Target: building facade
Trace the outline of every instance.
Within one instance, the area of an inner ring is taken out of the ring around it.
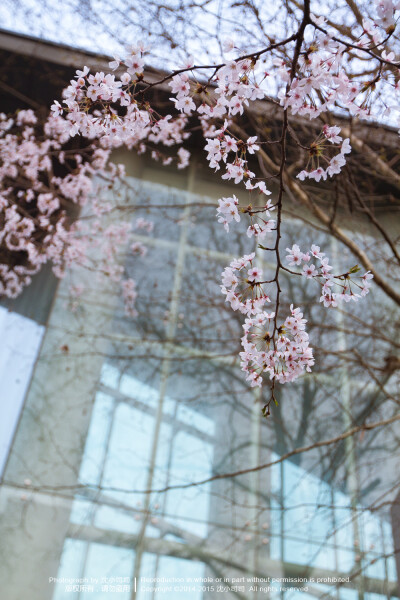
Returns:
[[[383,366],[396,344],[396,307],[377,288],[363,305],[327,312],[316,300],[316,292],[303,280],[284,279],[281,287],[305,310],[318,365],[312,374],[282,388],[268,421],[261,415],[262,395],[245,384],[237,360],[242,321],[225,306],[219,290],[219,274],[232,258],[253,250],[238,229],[227,237],[215,217],[216,199],[233,191],[208,172],[199,151],[186,171],[178,173],[143,156],[121,151],[115,159],[125,163],[128,177],[110,189],[99,187],[99,194],[116,206],[109,218],[148,219],[155,223],[153,233],[133,229],[132,241],[146,245],[147,255],[138,259],[126,248],[119,257],[127,276],[138,281],[137,318],[128,317],[115,284],[94,269],[74,269],[60,282],[44,271],[16,302],[4,302],[0,310],[1,439],[0,456],[0,576],[2,595],[7,600],[132,599],[142,600],[230,598],[330,598],[381,600],[398,597],[396,554],[390,510],[399,484],[399,422],[363,432],[362,423],[390,421],[397,408],[396,372],[389,369],[383,381],[370,371],[374,360]],[[83,64],[104,68],[104,59],[51,44],[3,33],[0,42],[6,60],[60,76]],[[287,204],[282,245],[318,243],[340,269],[354,260],[346,249],[314,225],[311,217],[294,204]],[[352,237],[366,250],[376,242],[370,225],[358,215],[352,222]],[[390,259],[379,247],[375,254],[382,270],[390,270]],[[381,211],[378,216],[389,229],[394,213]],[[10,89],[19,92],[8,80],[3,90],[10,104]],[[261,252],[257,260],[266,270],[270,269]],[[340,439],[341,433],[360,427],[358,432]],[[77,287],[84,289],[77,299],[70,290]],[[347,213],[343,209],[342,222],[346,228]]]

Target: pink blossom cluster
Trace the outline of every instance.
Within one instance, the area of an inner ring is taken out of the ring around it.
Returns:
[[[218,218],[218,222],[223,224],[226,231],[229,232],[229,224],[234,220],[239,223],[240,217],[238,210],[239,199],[234,195],[231,197],[226,198],[224,197],[218,200],[219,205],[217,211]]]
[[[133,229],[137,229],[147,231],[145,232],[150,233],[152,232],[154,227],[154,223],[153,222],[148,220],[141,217],[140,217],[134,221],[133,225]]]
[[[247,379],[253,387],[262,385],[262,372],[268,373],[271,379],[275,379],[281,383],[292,381],[302,374],[305,368],[309,371],[314,362],[305,327],[306,322],[299,308],[294,309],[291,305],[291,316],[287,318],[281,327],[276,326],[275,312],[270,313],[264,312],[264,305],[271,300],[263,289],[263,271],[254,265],[255,254],[253,253],[232,261],[229,267],[225,268],[222,274],[222,291],[233,310],[238,310],[248,317],[243,325],[245,334],[242,340],[243,352],[240,353],[242,369],[247,373]]]
[[[340,173],[341,169],[346,163],[345,155],[351,152],[351,147],[349,138],[342,140],[342,137],[338,135],[340,132],[340,128],[336,126],[329,127],[324,125],[322,135],[312,143],[309,149],[309,153],[310,157],[309,162],[312,166],[312,170],[303,169],[296,177],[303,181],[305,178],[314,179],[318,182],[322,179],[326,180],[328,176],[332,177],[334,175]],[[326,141],[332,144],[339,144],[340,152],[331,157],[326,153]],[[320,161],[324,161],[327,166],[325,169],[320,165]]]
[[[254,265],[255,253],[251,253],[231,262],[229,267],[225,268],[222,274],[222,284],[221,288],[222,292],[226,297],[226,301],[229,302],[233,310],[238,310],[244,314],[249,315],[256,314],[261,311],[266,302],[271,301],[263,289],[262,278],[262,270]]]
[[[62,274],[64,267],[82,256],[85,242],[76,236],[76,229],[71,225],[68,213],[74,204],[84,205],[92,192],[94,184],[92,176],[96,169],[108,160],[108,151],[95,149],[91,144],[81,150],[66,150],[62,147],[69,138],[60,122],[63,118],[52,116],[42,127],[32,110],[20,111],[15,119],[0,115],[0,220],[0,295],[15,298],[45,263],[51,260],[58,276]],[[56,176],[56,172],[64,174]]]
[[[233,220],[239,223],[240,219],[239,209],[243,213],[248,213],[252,221],[247,230],[247,237],[253,236],[261,241],[267,234],[275,229],[277,223],[273,220],[269,219],[270,213],[275,208],[269,199],[263,207],[253,209],[251,206],[239,208],[239,199],[234,195],[231,197],[224,197],[218,200],[219,205],[217,209],[218,222],[222,223],[226,231],[229,232],[229,225]]]
[[[137,312],[135,309],[135,304],[137,296],[136,283],[133,279],[129,278],[122,281],[121,285],[122,289],[122,294],[124,302],[125,308],[125,312],[128,316],[133,317],[137,317]]]
[[[310,251],[304,254],[298,245],[294,244],[291,248],[286,248],[288,255],[286,256],[289,266],[300,266],[304,263],[301,275],[309,279],[313,279],[318,280],[322,287],[320,301],[327,307],[336,307],[339,301],[357,301],[368,293],[371,286],[371,280],[373,276],[369,271],[355,279],[355,275],[359,270],[358,266],[352,267],[348,272],[338,275],[331,274],[332,267],[329,263],[329,259],[320,250],[320,246],[312,245]],[[336,292],[331,291],[333,286],[341,291]],[[360,292],[353,292],[354,286]],[[310,262],[313,258],[318,264]]]
[[[257,136],[249,137],[246,142],[226,134],[228,121],[225,121],[223,127],[214,133],[217,135],[212,138],[206,138],[207,143],[205,147],[210,168],[219,170],[221,160],[225,165],[226,170],[222,177],[225,180],[233,180],[236,185],[245,179],[246,189],[250,190],[258,188],[260,192],[269,195],[272,193],[266,189],[265,181],[257,181],[255,184],[252,180],[256,175],[249,169],[247,161],[247,152],[252,155],[261,148],[256,144]],[[234,152],[234,156],[230,162],[227,160],[230,152]]]
[[[264,97],[264,93],[255,82],[249,82],[256,63],[250,60],[231,61],[219,69],[211,80],[216,89],[212,100],[207,94],[207,87],[191,81],[187,72],[179,73],[171,78],[170,86],[176,97],[172,98],[176,108],[181,114],[175,117],[158,115],[143,98],[140,85],[143,80],[143,53],[134,47],[134,67],[131,56],[124,60],[117,59],[109,64],[113,68],[128,68],[118,79],[115,75],[98,72],[94,75],[90,74],[88,67],[78,70],[75,78],[64,92],[64,107],[56,100],[51,109],[57,115],[66,115],[65,124],[66,130],[72,137],[79,133],[89,138],[99,138],[104,147],[115,147],[123,144],[130,148],[136,145],[141,153],[146,149],[146,141],[167,146],[182,143],[190,134],[184,130],[193,111],[203,120],[241,115],[250,102]],[[221,156],[211,159],[213,168],[220,168],[216,163],[223,158],[227,169],[222,179],[234,179],[236,184],[244,178],[251,186],[254,174],[248,170],[245,153],[253,154],[259,149],[255,136],[248,138],[246,143],[225,134],[228,121],[219,132]],[[179,169],[187,166],[190,154],[185,148],[178,150],[177,163]],[[170,164],[174,158],[164,155],[159,149],[152,149],[152,157],[157,160],[161,159],[164,164]],[[227,161],[227,154],[231,151],[236,154],[231,163]],[[198,105],[194,102],[195,97],[208,99]],[[264,182],[257,182],[260,189],[266,193]]]
[[[73,138],[78,133],[89,139],[99,139],[103,148],[111,148],[123,145],[130,149],[135,146],[141,153],[147,149],[146,143],[162,144],[167,147],[182,143],[190,134],[184,131],[188,119],[181,114],[174,118],[170,115],[160,116],[145,101],[135,98],[139,93],[136,88],[143,78],[143,45],[132,47],[132,54],[124,60],[117,58],[109,64],[112,70],[122,66],[126,69],[118,79],[114,74],[101,72],[90,74],[88,66],[79,71],[64,92],[64,107],[56,100],[51,108],[55,115],[65,115],[64,124],[64,131]],[[188,165],[189,152],[182,148],[178,151],[177,163],[179,169]],[[166,156],[158,150],[152,150],[152,157],[166,164],[172,162],[173,158]]]
[[[51,262],[56,277],[63,277],[67,268],[77,265],[92,269],[92,248],[96,248],[96,269],[120,284],[123,277],[123,268],[119,265],[118,252],[127,242],[131,227],[128,223],[104,224],[104,216],[111,212],[112,206],[108,201],[103,201],[93,175],[100,173],[108,185],[124,174],[122,167],[108,162],[110,150],[98,147],[94,139],[71,150],[64,118],[53,114],[41,125],[32,110],[21,110],[14,119],[0,113],[0,295],[15,299],[45,263]],[[133,313],[134,293],[124,294],[129,312]],[[86,219],[80,219],[77,212],[85,206]],[[153,224],[146,222],[147,232]],[[72,304],[76,308],[78,295]]]
[[[395,12],[400,9],[400,2],[394,2],[391,0],[374,0],[377,16],[375,20],[376,24],[386,31],[384,32],[389,32],[391,28],[394,28],[396,23],[395,18]]]
[[[275,324],[275,313],[260,312],[253,317],[247,318],[243,326],[244,334],[242,341],[243,350],[240,354],[242,370],[247,373],[247,379],[253,387],[262,386],[262,373],[268,373],[271,380],[276,379],[280,384],[292,381],[301,375],[305,370],[310,371],[314,361],[312,350],[309,345],[309,337],[305,330],[306,320],[298,307],[294,309],[292,304],[290,307],[291,315],[287,317],[282,325],[276,329]]]
[[[345,38],[341,42],[336,38],[333,31],[329,29],[329,22],[326,18],[312,16],[314,35],[312,41],[304,45],[304,50],[300,55],[295,75],[291,77],[290,64],[281,59],[276,59],[274,63],[279,77],[284,84],[280,92],[281,105],[289,109],[293,114],[306,115],[313,119],[328,111],[334,110],[338,107],[349,112],[352,116],[366,118],[372,117],[376,119],[382,116],[382,105],[377,102],[374,115],[374,105],[372,101],[376,87],[389,84],[391,88],[395,87],[396,80],[392,82],[390,63],[396,66],[395,54],[391,51],[387,52],[381,44],[394,32],[396,21],[395,13],[400,7],[400,3],[389,0],[374,0],[376,15],[374,21],[363,19],[361,33],[358,38],[355,30],[349,47]],[[380,52],[375,54],[376,60],[382,59],[388,63],[388,69],[382,62],[379,75],[366,82],[365,77],[349,76],[351,69],[345,70],[351,59],[350,51],[364,59],[370,60],[377,46]],[[390,113],[390,106],[385,110]]]
[[[242,115],[245,107],[252,101],[264,98],[265,94],[255,82],[250,82],[250,75],[254,72],[255,62],[249,59],[228,61],[215,75],[212,79],[212,83],[216,86],[215,92],[217,96],[217,100],[211,100],[206,96],[198,107],[194,101],[194,96],[206,92],[206,88],[200,83],[192,83],[187,72],[179,73],[172,78],[170,85],[172,92],[177,97],[171,98],[177,109],[189,115],[196,111],[199,115],[203,115],[209,118],[222,118],[228,116]]]
[[[290,73],[287,65],[283,61],[277,62],[280,77],[286,83],[290,84],[290,90],[283,89],[280,94],[282,105],[294,114],[298,114],[313,119],[320,116],[323,112],[334,109],[336,104],[346,109],[354,116],[368,116],[368,110],[357,104],[356,100],[362,90],[362,84],[349,78],[343,67],[347,48],[345,44],[334,40],[330,34],[317,31],[313,42],[300,58],[298,72],[290,82]],[[320,18],[315,22],[320,26],[326,26],[326,19]]]
[[[250,237],[254,236],[258,241],[264,240],[266,234],[276,229],[276,221],[270,218],[270,211],[276,210],[269,199],[262,209],[256,208],[252,210],[249,206],[247,210],[250,216],[251,222],[247,230],[247,236]]]
[[[189,119],[184,115],[180,115],[173,119],[171,115],[168,115],[160,118],[154,122],[147,138],[151,142],[157,144],[162,143],[163,145],[168,147],[177,144],[182,144],[184,140],[188,138],[190,134],[184,131]]]

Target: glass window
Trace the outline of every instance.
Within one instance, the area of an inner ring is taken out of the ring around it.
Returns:
[[[247,386],[237,365],[242,318],[224,305],[218,275],[232,258],[250,250],[234,236],[228,238],[215,221],[215,202],[206,196],[187,190],[131,179],[128,186],[115,192],[117,199],[132,209],[132,220],[142,216],[155,221],[154,233],[148,237],[135,230],[135,239],[149,245],[148,255],[142,260],[121,256],[127,275],[139,281],[138,318],[128,319],[114,285],[86,272],[72,274],[73,280],[84,278],[87,288],[74,312],[67,311],[70,283],[65,279],[58,289],[6,472],[2,493],[7,521],[18,527],[2,525],[0,543],[9,550],[3,567],[15,574],[29,555],[32,566],[20,578],[10,577],[10,600],[31,581],[31,600],[62,600],[72,593],[66,581],[86,578],[95,591],[83,588],[73,592],[79,600],[110,598],[110,586],[121,585],[117,598],[149,599],[187,597],[198,599],[220,597],[214,582],[227,580],[223,598],[265,598],[264,591],[249,591],[256,578],[289,578],[284,586],[276,582],[270,598],[340,597],[349,600],[369,595],[396,596],[396,577],[389,514],[384,501],[395,487],[397,458],[389,452],[399,433],[394,426],[325,444],[372,414],[376,420],[392,415],[393,403],[378,392],[373,378],[365,381],[359,364],[346,359],[354,348],[365,358],[370,357],[370,335],[379,294],[361,310],[357,305],[327,313],[315,299],[316,292],[301,278],[282,278],[282,287],[302,301],[318,359],[314,372],[279,390],[279,402],[268,421],[261,417],[262,395]],[[348,259],[323,233],[314,234],[303,222],[291,219],[285,224],[283,247],[298,239],[319,243],[339,263]],[[192,586],[185,597],[167,589],[170,579]],[[308,592],[291,589],[290,578],[308,587]],[[387,350],[389,340],[378,339],[379,357]],[[157,590],[157,578],[165,588]]]

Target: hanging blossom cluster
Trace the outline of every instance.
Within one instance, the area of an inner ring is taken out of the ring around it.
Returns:
[[[226,301],[230,303],[231,307],[235,311],[239,309],[242,313],[247,315],[256,314],[261,311],[265,303],[271,301],[263,289],[262,278],[262,270],[254,265],[255,253],[251,253],[231,262],[230,266],[225,268],[222,274],[222,284],[221,288],[222,292],[226,297]]]
[[[243,218],[248,218],[247,236],[255,240],[259,248],[276,254],[277,264],[275,276],[265,282],[252,253],[232,262],[222,273],[222,291],[232,309],[246,315],[243,340],[242,365],[252,386],[260,386],[265,373],[275,382],[293,381],[314,363],[301,309],[291,307],[291,314],[282,322],[279,313],[279,271],[286,268],[280,262],[279,245],[282,217],[283,172],[285,167],[285,138],[290,135],[299,149],[299,171],[292,173],[301,181],[312,179],[319,182],[340,173],[351,150],[350,140],[341,136],[341,129],[335,125],[324,125],[317,138],[303,142],[286,122],[281,139],[261,140],[259,135],[245,134],[240,119],[251,105],[269,93],[268,84],[273,78],[281,89],[278,99],[287,119],[293,115],[314,119],[335,108],[362,119],[374,116],[371,108],[376,86],[381,82],[398,92],[398,68],[394,54],[380,47],[394,31],[399,5],[389,0],[375,0],[377,17],[374,22],[365,21],[357,42],[335,39],[324,18],[306,15],[308,1],[304,5],[304,20],[298,31],[285,41],[272,43],[269,48],[213,66],[195,66],[191,56],[183,67],[157,81],[146,81],[143,43],[133,46],[128,57],[110,62],[113,73],[90,73],[87,67],[77,73],[67,90],[62,104],[55,102],[52,108],[55,118],[62,118],[63,132],[74,138],[78,133],[89,139],[97,139],[105,151],[123,144],[142,153],[149,150],[153,159],[183,168],[189,164],[190,153],[183,145],[193,129],[202,131],[208,165],[225,181],[241,185],[252,201],[241,203],[240,192],[218,199],[217,218],[227,232]],[[357,300],[368,293],[372,276],[369,271],[359,278],[357,265],[342,275],[333,275],[327,258],[316,245],[304,255],[296,243],[288,252],[289,265],[302,267],[301,275],[321,284],[321,301],[327,307],[334,307],[341,301]],[[168,86],[176,114],[161,114],[149,104],[148,95],[157,84]],[[349,76],[348,67],[355,53],[377,64],[377,76],[369,81],[362,81],[361,76]],[[281,169],[270,169],[269,177],[257,175],[257,162],[262,163],[266,156],[267,144],[279,144],[282,157]],[[267,313],[265,307],[270,301],[265,285],[275,285],[277,310]],[[133,306],[137,293],[133,280],[124,284],[124,295]],[[266,181],[279,182],[280,190],[276,198],[265,199],[272,194]],[[136,242],[131,248],[136,254],[145,255],[145,248]],[[262,60],[270,55],[271,73],[266,72]],[[226,51],[235,50],[235,44],[229,41],[225,46]],[[260,244],[265,238],[273,241],[266,247]]]
[[[295,309],[291,305],[291,316],[287,318],[281,326],[277,326],[275,318],[275,312],[269,313],[264,311],[265,304],[272,302],[264,289],[263,274],[262,270],[254,265],[255,252],[232,261],[222,274],[222,291],[233,310],[238,310],[248,317],[243,325],[244,333],[242,340],[243,351],[240,353],[242,370],[246,372],[248,380],[252,387],[262,386],[262,373],[267,373],[271,379],[283,383],[293,380],[303,373],[305,369],[309,370],[314,363],[313,357],[305,327],[306,322],[299,308]]]
[[[123,168],[108,162],[110,150],[98,147],[95,143],[72,145],[62,117],[51,114],[44,124],[40,123],[32,110],[21,110],[14,119],[0,113],[0,297],[16,298],[43,265],[50,262],[57,277],[63,277],[67,268],[77,265],[96,269],[120,284],[123,279],[123,268],[119,265],[118,252],[127,241],[130,227],[127,223],[106,224],[105,219],[112,209],[111,202],[102,200],[94,175],[102,174],[109,186],[123,174]],[[132,290],[126,302],[127,311],[133,312],[134,297]],[[76,216],[82,209],[88,211],[88,207],[92,218],[79,220]],[[77,299],[82,294],[73,289],[72,293]],[[93,265],[93,248],[95,248],[96,264]]]
[[[380,29],[378,32],[374,31],[375,34],[374,43],[378,44],[382,42],[382,30],[387,34],[394,32],[396,24],[395,12],[400,9],[400,2],[393,2],[393,0],[375,0],[375,4],[377,15],[375,20],[377,25]],[[369,34],[367,27],[373,30],[375,26],[365,19],[363,23],[365,31]],[[365,42],[367,45],[367,38]]]
[[[229,116],[242,115],[246,106],[252,101],[264,98],[265,93],[256,82],[250,82],[250,74],[254,72],[255,61],[249,59],[230,61],[220,68],[210,83],[214,85],[214,91],[217,96],[217,100],[210,100],[207,94],[207,86],[198,82],[191,82],[186,72],[174,76],[170,84],[172,91],[177,97],[171,98],[177,109],[189,115],[196,111],[200,115],[210,118],[222,118]],[[200,105],[196,105],[194,100],[195,95],[202,99]]]
[[[308,150],[309,156],[307,167],[296,176],[302,181],[307,178],[312,179],[318,182],[322,179],[326,180],[328,176],[332,177],[333,175],[338,174],[346,163],[345,155],[351,152],[350,140],[346,137],[345,141],[339,134],[341,130],[336,126],[324,126],[321,134],[310,146]],[[338,148],[339,152],[331,157],[329,155],[329,148],[327,148],[327,142],[331,144],[333,148]],[[320,162],[328,166],[324,169]],[[311,163],[311,170],[308,169]]]
[[[207,143],[205,147],[210,168],[220,171],[220,163],[224,164],[226,170],[221,179],[233,180],[236,185],[244,180],[246,190],[251,193],[254,189],[258,196],[271,195],[271,191],[267,189],[265,181],[255,179],[255,173],[248,168],[247,154],[253,155],[261,149],[257,142],[257,136],[250,137],[245,141],[227,133],[229,122],[225,119],[223,127],[212,132],[213,138],[206,138]],[[276,223],[270,216],[270,212],[275,208],[270,200],[264,204],[258,200],[255,207],[250,204],[240,207],[238,198],[234,195],[230,197],[224,197],[218,200],[219,205],[217,209],[218,222],[222,223],[226,231],[229,232],[229,224],[233,221],[240,222],[240,212],[248,215],[251,221],[246,233],[249,237],[253,236],[260,241],[271,231],[275,229]],[[229,156],[232,151],[233,155],[229,161]]]
[[[313,279],[319,282],[321,286],[321,293],[320,302],[323,302],[325,307],[334,307],[338,306],[338,302],[345,301],[343,302],[357,301],[362,297],[368,294],[371,286],[371,282],[373,275],[368,271],[361,276],[356,275],[360,270],[358,265],[353,266],[348,272],[338,275],[331,274],[332,267],[329,263],[329,259],[320,251],[320,247],[315,245],[311,245],[311,250],[306,253],[302,252],[297,244],[293,244],[292,248],[285,248],[288,253],[286,258],[288,262],[289,266],[304,266],[300,274],[308,279]],[[333,288],[334,286],[338,291],[334,293]]]
[[[181,143],[189,137],[189,133],[184,131],[188,121],[183,114],[174,118],[170,115],[162,116],[152,109],[143,96],[143,91],[138,87],[143,78],[144,61],[143,56],[145,49],[140,42],[138,46],[132,46],[130,55],[122,61],[117,57],[109,65],[114,70],[122,67],[126,70],[118,77],[111,73],[98,72],[91,75],[88,66],[79,71],[64,92],[63,106],[56,100],[51,108],[54,114],[64,116],[65,131],[72,137],[79,134],[89,139],[99,139],[102,147],[110,149],[124,145],[129,149],[136,147],[139,153],[144,153],[150,147],[153,159],[160,160],[166,165],[171,163],[174,159],[157,149],[152,149],[152,145],[163,144],[166,148]],[[180,148],[175,159],[179,168],[184,168],[188,165],[189,152],[183,148]]]
[[[249,170],[246,157],[248,153],[253,154],[261,148],[256,144],[257,136],[249,137],[246,142],[226,134],[227,120],[224,125],[217,133],[219,137],[206,139],[207,143],[205,147],[210,168],[220,169],[221,160],[226,166],[226,171],[222,178],[228,180],[234,179],[235,185],[245,180],[245,187],[250,193],[253,189],[260,195],[270,195],[271,193],[266,187],[265,181],[255,181],[255,173]],[[261,241],[267,234],[275,228],[276,222],[270,218],[270,212],[275,208],[270,200],[263,204],[258,202],[256,207],[249,205],[240,207],[238,198],[234,195],[228,198],[224,197],[218,200],[219,205],[217,209],[218,222],[222,223],[226,231],[229,232],[229,224],[233,221],[240,222],[240,212],[247,214],[250,218],[251,222],[247,230],[247,236],[253,236]],[[228,156],[230,152],[235,153],[232,162],[228,162]]]
[[[272,381],[274,379],[280,383],[284,383],[292,381],[301,375],[305,370],[310,371],[314,363],[312,349],[309,345],[309,337],[305,329],[306,322],[299,308],[294,308],[291,304],[290,309],[291,313],[280,326],[276,327],[275,320],[275,312],[268,313],[263,311],[253,317],[247,318],[243,326],[244,334],[242,341],[243,350],[240,354],[242,370],[247,373],[247,379],[253,387],[257,386],[262,387],[262,373],[267,373]]]
[[[74,228],[69,225],[65,208],[67,204],[84,205],[94,185],[90,176],[94,173],[93,162],[102,167],[107,157],[103,151],[98,152],[88,148],[86,158],[76,150],[64,151],[63,146],[69,138],[57,117],[50,117],[41,131],[33,110],[19,111],[16,120],[0,114],[0,217],[1,221],[0,238],[0,294],[14,299],[45,262],[52,261],[57,275],[61,276],[64,269],[83,253],[84,242],[75,237]],[[62,172],[62,176],[56,174]]]
[[[314,36],[312,41],[306,44],[299,58],[298,72],[291,80],[290,73],[290,65],[283,60],[277,60],[276,64],[281,78],[290,89],[283,88],[279,94],[282,105],[293,113],[314,119],[324,113],[339,107],[349,112],[352,116],[364,118],[381,116],[379,112],[374,115],[372,99],[377,83],[385,79],[393,69],[386,69],[395,58],[394,53],[386,53],[381,45],[382,54],[375,54],[376,61],[381,63],[381,71],[377,77],[367,81],[351,77],[345,71],[349,51],[354,51],[353,45],[349,46],[346,42],[335,39],[333,31],[329,31],[328,21],[323,17],[317,18],[311,15],[314,27]],[[372,54],[367,54],[371,46],[375,49],[387,36],[395,22],[395,12],[399,9],[400,4],[389,1],[375,0],[377,16],[374,24],[364,19],[361,35],[355,45],[360,56],[370,58]],[[391,24],[383,29],[383,22]]]
[[[251,223],[247,229],[247,237],[253,236],[259,240],[263,240],[267,234],[275,229],[276,225],[276,221],[270,218],[270,211],[273,211],[275,208],[270,200],[263,206],[253,208],[250,204],[246,207],[239,207],[239,199],[234,195],[231,197],[224,197],[218,200],[219,205],[217,209],[218,222],[223,224],[226,231],[229,232],[229,224],[233,221],[240,222],[240,216],[239,211],[249,215]]]

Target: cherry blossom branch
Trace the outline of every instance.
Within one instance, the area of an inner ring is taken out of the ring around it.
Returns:
[[[391,298],[400,306],[400,295],[376,269],[366,253],[347,235],[343,229],[336,224],[332,222],[328,214],[314,202],[304,189],[291,177],[285,172],[283,178],[285,187],[292,192],[293,196],[315,216],[326,228],[332,235],[347,246],[365,268],[373,274],[375,283]],[[276,164],[261,147],[258,153],[266,165],[271,170],[276,170]]]
[[[64,118],[65,132],[74,137],[77,133],[98,140],[107,150],[124,145],[137,148],[140,153],[151,150],[151,157],[168,165],[175,160],[178,168],[186,168],[191,154],[182,145],[194,129],[189,121],[197,114],[201,125],[209,166],[217,171],[223,166],[222,179],[244,184],[250,194],[271,195],[265,184],[270,180],[277,179],[278,189],[276,201],[242,207],[236,195],[218,200],[217,217],[228,233],[232,221],[239,222],[242,214],[251,221],[246,234],[255,240],[259,248],[275,254],[275,273],[264,279],[260,268],[254,266],[255,253],[236,259],[223,271],[221,288],[232,308],[247,315],[244,327],[242,366],[252,386],[261,386],[264,372],[271,378],[271,400],[275,400],[275,382],[285,383],[294,379],[314,364],[302,312],[290,305],[290,316],[280,323],[281,289],[279,278],[281,269],[294,274],[282,265],[280,246],[284,192],[298,199],[337,237],[346,243],[368,269],[359,284],[352,277],[358,269],[356,265],[338,276],[332,276],[327,260],[317,247],[311,246],[311,254],[322,263],[318,269],[308,262],[311,258],[294,245],[289,253],[294,265],[305,261],[302,275],[323,282],[321,301],[327,306],[337,306],[336,299],[355,300],[368,292],[370,279],[374,276],[382,289],[394,291],[375,271],[364,252],[338,228],[335,222],[338,194],[331,217],[327,215],[292,178],[287,167],[287,135],[291,135],[297,147],[305,151],[305,168],[296,175],[299,180],[314,179],[317,183],[339,173],[346,162],[346,155],[351,152],[350,138],[342,139],[340,127],[324,125],[320,134],[305,144],[289,122],[289,114],[315,119],[335,106],[343,107],[357,117],[369,117],[369,103],[375,84],[383,80],[382,62],[372,80],[362,85],[347,74],[344,68],[344,54],[352,46],[335,39],[323,27],[324,20],[310,15],[310,0],[305,0],[302,17],[296,33],[251,53],[242,52],[232,60],[217,64],[195,65],[190,57],[185,65],[152,82],[146,81],[144,70],[144,45],[140,43],[132,47],[130,55],[122,61],[117,59],[109,64],[114,71],[123,64],[126,69],[119,78],[102,72],[91,75],[87,66],[80,70],[65,92],[64,107],[56,101],[52,107],[53,115]],[[243,114],[250,102],[265,99],[265,91],[260,87],[270,74],[259,72],[257,61],[269,53],[273,58],[274,76],[281,89],[274,103],[282,106],[282,121],[279,139],[259,140],[257,136],[237,135],[237,116]],[[157,86],[162,87],[168,82],[178,116],[166,115],[152,107],[147,94]],[[390,3],[377,5],[377,21],[382,29],[392,28],[396,7]],[[265,305],[271,301],[263,284],[275,286],[275,312],[265,312]],[[314,27],[315,40],[303,49],[305,32],[308,24]],[[175,157],[156,149],[154,144],[179,147]],[[263,176],[258,178],[251,169],[251,156],[256,154]],[[205,70],[211,70],[206,83],[197,81],[196,74]],[[275,244],[262,245],[262,238],[275,231]],[[262,146],[277,150],[278,158],[272,160]],[[335,281],[341,293],[331,294],[330,289]],[[392,62],[392,54],[382,54],[382,60]],[[276,222],[268,217],[274,209],[277,215]],[[382,40],[381,35],[373,33],[373,41]],[[367,55],[374,58],[373,51],[369,45]],[[227,51],[235,49],[230,43]],[[362,40],[361,50],[366,48]]]
[[[359,45],[353,44],[335,36],[330,36],[332,40],[338,43],[353,49],[363,52],[383,64],[394,67],[400,67],[400,62],[394,62],[381,57],[372,52],[371,48],[365,48]],[[320,31],[326,35],[330,35],[329,34],[326,29],[325,29],[313,21],[312,24],[314,28]],[[393,31],[387,38],[375,46],[377,47],[386,42],[391,36]]]
[[[360,194],[357,186],[354,180],[353,174],[350,168],[347,168],[352,186],[352,190],[357,200],[363,211],[368,217],[371,222],[381,234],[387,243],[391,251],[399,264],[400,264],[400,255],[395,245],[389,236],[386,230],[379,222],[365,203],[362,198]]]
[[[221,64],[201,65],[194,65],[175,70],[155,82],[147,84],[147,87],[143,90],[143,94],[151,88],[162,85],[173,78],[174,76],[189,72],[192,72],[197,70],[214,69],[213,73],[209,78],[208,82],[215,76],[220,69],[226,66],[226,63],[219,63]],[[282,41],[274,43],[264,49],[238,57],[233,61],[238,62],[249,58],[253,60],[256,60],[264,54],[280,47],[285,46],[292,41],[296,40],[298,33],[296,33]]]
[[[281,145],[281,159],[278,177],[279,179],[279,189],[277,203],[276,239],[274,249],[276,260],[276,264],[275,277],[269,282],[275,282],[276,287],[275,308],[275,313],[273,321],[272,344],[276,352],[276,334],[278,330],[278,318],[279,314],[281,289],[279,281],[279,272],[282,266],[280,256],[279,246],[281,237],[282,207],[284,188],[283,175],[286,163],[286,139],[288,128],[288,111],[284,108],[283,115],[283,121],[280,145]],[[305,0],[303,18],[297,33],[295,37],[296,41],[292,63],[290,78],[285,92],[288,93],[295,74],[302,44],[304,39],[305,28],[310,21],[310,0]],[[275,393],[275,385],[276,379],[274,378],[271,383],[270,390],[270,397],[267,403],[263,406],[262,411],[264,416],[270,416],[270,405],[272,401],[277,404]]]

